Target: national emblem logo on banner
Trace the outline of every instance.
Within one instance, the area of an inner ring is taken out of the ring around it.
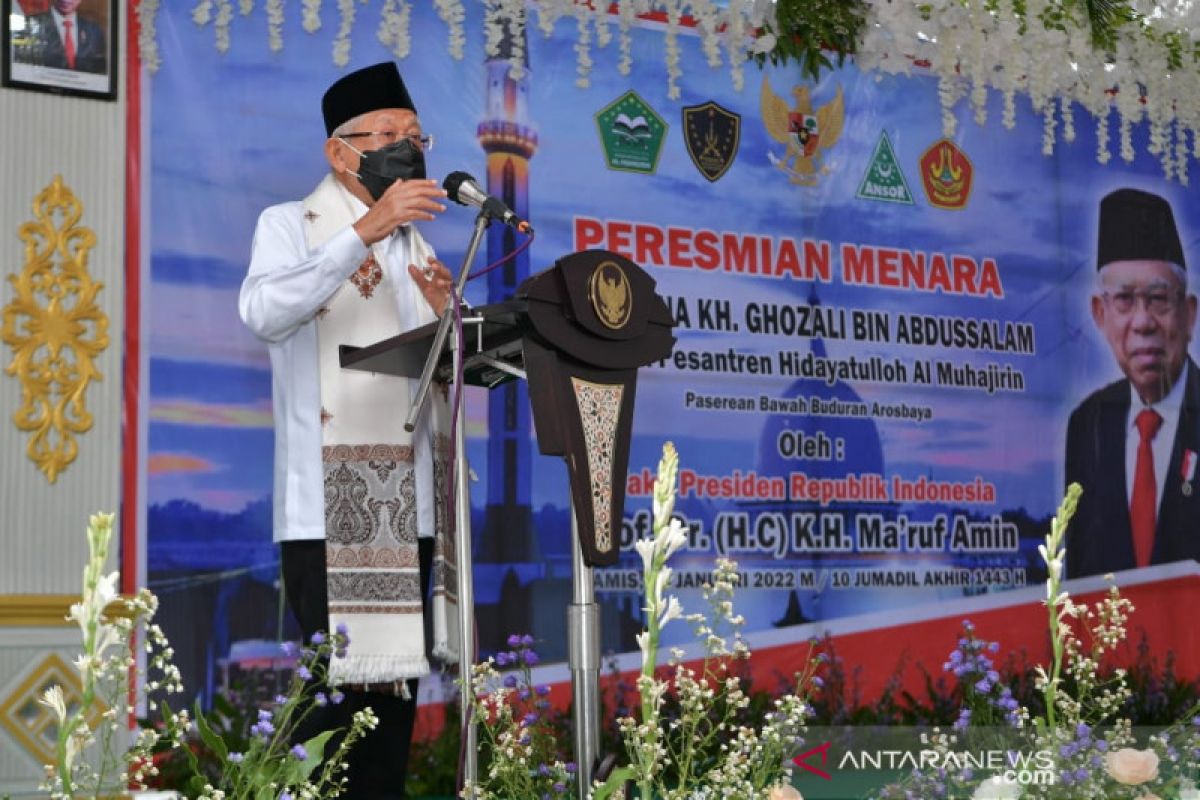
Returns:
[[[973,166],[965,154],[955,143],[948,139],[942,139],[932,145],[922,156],[919,162],[923,187],[930,204],[939,208],[958,210],[964,208],[969,199],[973,181]]]
[[[712,100],[703,104],[684,107],[682,111],[685,144],[689,155],[697,168],[708,181],[714,182],[724,175],[734,161],[739,147],[741,116],[724,108]]]
[[[914,202],[905,177],[899,164],[887,133],[883,131],[877,143],[870,163],[855,195],[861,199],[912,205]]]
[[[634,91],[630,90],[601,110],[595,118],[609,169],[651,174],[655,171],[667,128],[665,121]]]
[[[792,104],[773,92],[768,79],[764,76],[760,94],[760,106],[763,123],[770,135],[785,147],[782,155],[769,150],[768,157],[773,165],[788,175],[791,182],[812,187],[831,169],[824,162],[824,156],[836,143],[841,135],[844,123],[844,101],[842,87],[838,87],[835,97],[830,101],[814,109],[809,87],[800,84],[792,88]]]

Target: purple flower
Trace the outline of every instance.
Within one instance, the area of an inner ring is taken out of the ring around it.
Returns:
[[[540,659],[536,652],[532,650],[526,650],[522,652],[522,656],[526,665],[533,666],[539,663]]]
[[[270,722],[273,718],[273,712],[267,709],[259,709],[258,714],[258,719],[260,722],[265,721]]]
[[[508,646],[514,649],[519,647],[521,643],[521,636],[516,634],[512,634],[508,636],[506,641]]]
[[[312,676],[311,671],[304,665],[297,666],[296,675],[302,680],[306,681],[311,680]]]
[[[346,623],[342,622],[336,626],[336,633],[342,636],[348,636],[348,627]]]
[[[288,791],[284,790],[280,795],[278,800],[293,800],[293,797]]]
[[[280,694],[275,696],[274,701],[276,705],[283,705],[287,703],[288,699],[285,695]]]
[[[297,744],[290,749],[290,754],[299,761],[303,761],[307,760],[308,755],[306,750],[303,745]]]
[[[495,657],[496,662],[498,666],[503,667],[508,666],[510,662],[508,653],[503,651],[497,653]]]
[[[535,642],[534,638],[530,634],[526,634],[519,638],[522,646],[528,647],[532,646]]]
[[[547,685],[538,685],[535,691],[539,697],[543,697],[547,696],[550,692],[550,687]]]
[[[543,763],[538,766],[537,770],[537,774],[543,777],[546,777],[550,775],[550,770],[548,766]]]
[[[314,702],[316,706],[322,707],[326,706],[328,702],[328,698],[326,696],[323,692],[317,692],[314,696]]]
[[[342,692],[338,690],[334,690],[329,696],[329,700],[335,705],[339,704],[343,701],[345,696]]]
[[[526,687],[521,687],[518,691],[518,697],[522,700],[527,700],[530,698],[531,694],[530,690]]]
[[[289,641],[285,641],[280,644],[283,654],[288,657],[292,657],[296,655],[297,651],[297,645],[293,642]]]
[[[227,757],[228,761],[235,764],[240,764],[244,759],[244,755],[240,752],[230,752]]]
[[[815,687],[820,688],[824,686],[824,680],[819,676],[814,676],[810,677],[812,683]]]
[[[505,677],[503,682],[505,687],[510,688],[515,688],[517,684],[517,679],[515,675],[510,674]]]
[[[310,640],[310,644],[318,646],[324,644],[326,640],[324,633],[320,631],[313,634]]]
[[[552,787],[555,792],[560,794],[566,792],[567,788],[565,784],[561,782],[555,782]]]
[[[260,720],[260,721],[251,727],[251,734],[262,739],[266,739],[276,731],[273,725],[269,720]]]
[[[565,765],[565,771],[569,774],[575,774],[577,770],[576,762],[567,762]]]
[[[537,722],[538,718],[537,714],[533,712],[527,712],[522,719],[522,724],[526,726],[530,726]]]

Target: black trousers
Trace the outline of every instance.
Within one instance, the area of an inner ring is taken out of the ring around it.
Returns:
[[[408,681],[409,692],[413,699],[406,700],[394,694],[344,689],[345,699],[342,703],[316,707],[297,729],[294,739],[300,743],[322,731],[338,728],[348,730],[355,712],[370,706],[379,720],[378,727],[364,736],[351,750],[348,757],[348,790],[343,796],[351,800],[398,800],[404,797],[404,785],[415,717],[417,680]],[[321,540],[285,542],[281,544],[282,571],[287,602],[301,629],[306,644],[316,632],[329,630],[325,542]],[[420,538],[419,543],[419,563],[422,598],[428,595],[433,552],[433,538]],[[326,746],[326,755],[331,754],[338,744],[336,739]]]

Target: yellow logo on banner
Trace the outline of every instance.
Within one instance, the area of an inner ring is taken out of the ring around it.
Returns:
[[[786,173],[793,184],[815,187],[821,176],[831,171],[824,163],[824,155],[840,138],[844,123],[844,102],[842,89],[839,85],[835,98],[814,111],[809,88],[803,85],[792,87],[793,104],[790,108],[786,99],[775,94],[770,85],[768,78],[764,75],[760,96],[761,115],[765,127],[772,138],[786,146],[782,157],[768,150],[768,158],[775,167]]]

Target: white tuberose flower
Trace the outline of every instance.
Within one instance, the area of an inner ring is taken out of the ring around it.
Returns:
[[[41,698],[39,699],[39,703],[53,711],[60,722],[66,719],[67,713],[64,695],[61,686],[55,685],[45,691]]]

